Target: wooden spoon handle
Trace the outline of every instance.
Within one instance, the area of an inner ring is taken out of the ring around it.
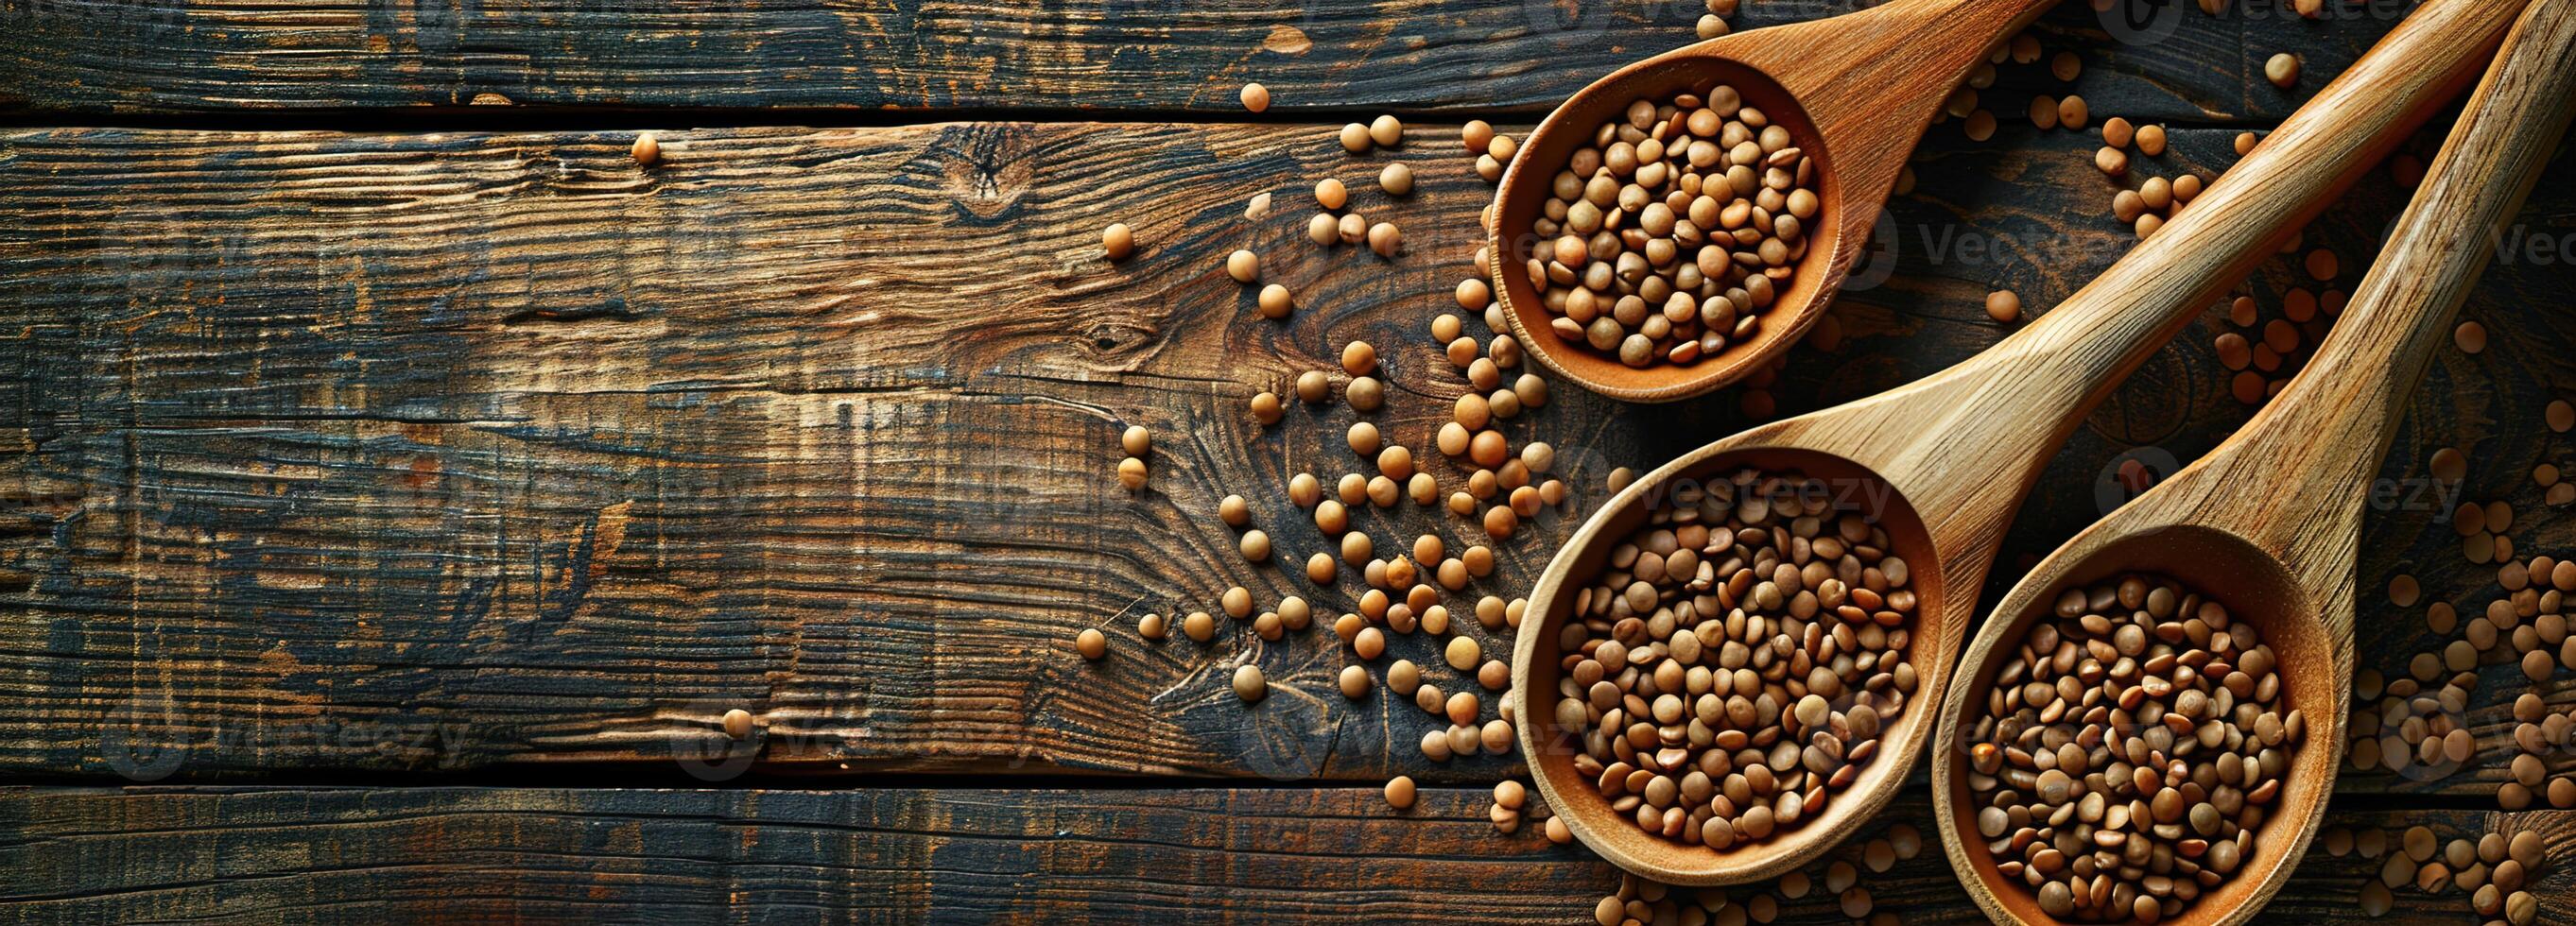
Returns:
[[[2363,482],[2376,473],[2412,393],[2436,348],[2450,339],[2452,320],[2492,258],[2501,253],[2504,226],[2516,215],[2576,113],[2576,0],[2538,0],[2520,19],[2340,319],[2291,385],[2245,427],[2248,438],[2234,453],[2309,476],[2285,488],[2292,508],[2360,504]]]
[[[1980,523],[2005,517],[2082,416],[2134,369],[2255,268],[2470,80],[2524,4],[2499,0],[2428,0],[2370,51],[2158,231],[2068,300],[1991,349],[1880,403],[1879,418],[1911,424],[1889,436],[1881,459],[1862,459],[1893,478],[1965,458],[1994,461],[1975,479],[1928,475],[1907,489],[1918,511],[1956,512],[1962,529],[1983,529]],[[1926,428],[1939,435],[1928,441],[1913,438]]]
[[[1765,43],[1732,45],[1731,56],[1767,72],[1794,96],[1829,148],[1847,202],[1881,203],[1938,109],[1994,47],[2054,5],[2058,0],[1899,0],[1874,9],[1756,32],[1773,37]],[[1863,215],[1846,216],[1864,234],[1877,211],[1874,205]]]

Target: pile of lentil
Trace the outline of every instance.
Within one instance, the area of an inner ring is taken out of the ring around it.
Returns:
[[[1636,99],[1621,119],[1605,122],[1553,178],[1550,196],[1531,229],[1534,248],[1524,271],[1551,315],[1555,335],[1641,368],[1659,362],[1687,364],[1752,337],[1809,246],[1808,232],[1821,221],[1812,160],[1765,112],[1744,102],[1737,89],[1721,84],[1662,100]]]
[[[2174,916],[2243,867],[2258,851],[2256,835],[2281,789],[2306,725],[2300,711],[2283,711],[2274,654],[2250,624],[2232,620],[2225,607],[2165,577],[2129,575],[2062,592],[2051,614],[2033,623],[1982,699],[1983,714],[1971,728],[1968,781],[1978,837],[1985,839],[2003,877],[2029,886],[2043,910],[2063,920],[2156,922]]]
[[[1821,812],[1878,752],[1881,725],[1901,712],[1919,683],[1904,657],[1916,602],[1906,562],[1892,554],[1886,531],[1858,512],[1835,510],[1829,486],[1796,472],[1766,473],[1746,468],[1713,480],[1704,487],[1677,483],[1670,500],[1610,555],[1605,570],[1580,590],[1559,640],[1564,656],[1554,720],[1581,743],[1575,766],[1618,811],[1651,834],[1719,849],[1765,839]]]

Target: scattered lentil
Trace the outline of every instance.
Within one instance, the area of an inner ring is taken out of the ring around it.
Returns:
[[[2009,323],[2019,320],[2021,313],[2021,302],[2016,293],[2008,290],[1999,290],[1990,293],[1985,302],[1986,313],[1995,321],[2002,323]]]
[[[2278,53],[2267,60],[2264,66],[2265,77],[2277,86],[2285,89],[2294,86],[2298,81],[2300,66],[2297,56],[2287,53]]]
[[[1391,807],[1401,810],[1411,808],[1417,800],[1417,789],[1414,781],[1408,776],[1398,775],[1388,781],[1384,788],[1384,798]]]
[[[1411,169],[1403,163],[1390,163],[1383,168],[1378,178],[1378,183],[1381,190],[1392,196],[1407,196],[1413,191],[1414,179]]]

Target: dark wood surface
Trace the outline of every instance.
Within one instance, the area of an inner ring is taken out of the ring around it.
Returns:
[[[1505,836],[1486,820],[1484,792],[1427,788],[1413,809],[1396,812],[1372,789],[932,790],[881,788],[830,791],[239,787],[235,788],[0,788],[0,862],[19,875],[0,888],[0,920],[69,923],[116,921],[590,920],[645,915],[663,922],[736,922],[748,911],[797,922],[984,922],[998,919],[1286,921],[1590,923],[1595,902],[1620,888],[1617,871],[1575,847],[1551,845],[1530,826]],[[1768,896],[1782,922],[1844,921],[1838,896],[1824,888],[1829,865],[1852,864],[1875,909],[1916,922],[1972,922],[1978,916],[1937,851],[1926,797],[1917,790],[1897,802],[1852,844],[1805,868],[1813,888],[1793,899],[1766,885],[1723,889],[1735,904]],[[2386,859],[2331,855],[2316,847],[2266,912],[2300,922],[2473,921],[2465,893],[2397,890],[2397,910],[2377,921],[2360,916],[2357,893]],[[2576,812],[2336,810],[2327,826],[2384,830],[2392,853],[2406,827],[2427,826],[2443,840],[2537,830],[2555,855],[2576,850]],[[1865,868],[1863,844],[1915,826],[1931,848],[1880,873]],[[2551,898],[2576,888],[2576,868],[2549,867],[2528,889]],[[2562,905],[2543,903],[2544,923],[2576,921]]]
[[[1617,3],[1546,0],[1397,0],[1381,3],[1116,0],[1069,6],[902,0],[758,0],[744,3],[523,0],[352,8],[282,8],[249,0],[96,4],[63,0],[0,0],[0,112],[47,118],[474,107],[472,119],[509,118],[500,107],[535,112],[677,109],[729,121],[771,119],[744,109],[837,111],[1037,109],[1237,116],[1239,85],[1258,80],[1274,92],[1274,114],[1375,107],[1534,117],[1615,66],[1693,41],[1701,3],[1667,0]],[[2339,12],[2336,22],[2308,22],[2259,2],[2256,15],[2180,17],[2158,41],[2116,42],[2110,20],[2080,0],[2050,13],[2035,29],[2052,46],[2079,48],[2088,58],[2081,93],[2122,103],[2132,115],[2187,121],[2275,122],[2305,96],[2262,83],[2260,63],[2274,51],[2299,52],[2317,75],[2338,72],[2387,29],[2390,2]],[[1869,0],[1751,0],[1735,20],[1739,30],[1872,6]],[[2012,69],[2003,85],[2059,91],[2042,66]]]
[[[1374,918],[1438,915],[1447,890],[1494,918],[1580,917],[1613,877],[1586,855],[1492,835],[1472,792],[1518,769],[1505,758],[1430,764],[1412,745],[1432,719],[1381,690],[1354,704],[1330,688],[1348,653],[1320,629],[1267,645],[1228,625],[1215,646],[1137,640],[1136,616],[1208,608],[1230,584],[1346,610],[1357,580],[1319,590],[1293,568],[1325,540],[1283,496],[1289,473],[1368,471],[1340,445],[1350,410],[1292,408],[1285,425],[1255,429],[1242,404],[1364,337],[1386,354],[1395,396],[1374,421],[1417,451],[1463,385],[1424,328],[1469,269],[1484,186],[1454,141],[1457,121],[1490,113],[1514,132],[1594,72],[1688,39],[1696,7],[1585,4],[1599,29],[1532,30],[1522,3],[997,10],[949,6],[441,7],[362,15],[223,4],[121,7],[0,0],[0,266],[0,777],[0,842],[15,859],[0,919],[317,919],[381,913],[564,916],[672,907],[724,919],[727,899],[844,920],[1127,913],[1168,901],[1248,920],[1322,911]],[[1839,344],[1801,346],[1770,393],[1788,414],[1907,383],[1996,341],[1981,298],[2004,286],[2041,312],[2106,267],[2130,241],[2089,158],[2099,134],[2037,131],[2019,116],[2032,92],[2063,93],[2042,65],[2006,66],[1986,98],[2005,126],[1987,143],[1935,125],[1891,214],[1895,272],[1838,303]],[[2400,572],[2472,615],[2501,592],[2418,488],[2434,448],[2469,452],[2465,499],[2510,501],[2522,553],[2573,554],[2570,523],[2528,479],[2534,463],[2576,464],[2540,409],[2576,391],[2567,300],[2576,161],[2562,149],[2522,222],[2560,252],[2498,263],[2462,314],[2494,332],[2485,354],[2438,356],[2384,470],[2400,502],[2371,513],[2364,542],[2360,666],[2394,673],[2439,639],[2378,592]],[[2368,45],[2385,23],[2189,15],[2169,41],[2123,45],[2074,2],[2038,28],[2050,51],[2077,50],[2094,113],[2169,122],[2175,151],[2138,171],[2224,170],[2236,132],[2270,124]],[[2121,459],[2190,461],[2243,420],[2208,340],[2231,326],[2214,310],[2079,429],[2017,520],[1988,594],[2097,515]],[[1621,407],[1562,384],[1512,431],[1557,445],[1578,501],[1498,548],[1503,568],[1465,594],[1517,594],[1622,465],[1646,467],[1746,424],[1739,390],[1676,406]],[[2442,777],[2346,773],[2344,813],[2479,822],[2505,772],[2518,669],[2493,656],[2466,722],[2483,737],[2472,767]],[[1330,174],[1407,233],[1395,261],[1304,241],[1312,181]],[[2348,292],[2407,191],[2374,178],[2310,230],[2341,255]],[[191,869],[186,839],[222,840],[222,819],[276,827],[269,868]],[[1218,261],[1251,246],[1300,301],[1289,322],[1262,322]],[[1338,123],[1381,108],[1421,113],[1403,151],[1350,159],[1329,138]],[[1245,494],[1282,555],[1254,569],[1209,514],[1224,493]],[[2273,909],[2305,918],[2350,915],[2360,870],[2299,880]],[[1480,528],[1407,505],[1361,519],[1382,548],[1425,531],[1482,543]],[[1133,497],[1115,485],[1116,432],[1133,421],[1157,433],[1153,486]],[[1879,892],[1930,912],[1968,907],[1929,856]],[[1385,815],[1371,788],[1398,771],[1435,783],[1433,824]],[[1330,849],[1280,860],[1263,825],[1300,816],[1366,821],[1296,831]],[[833,860],[763,861],[736,837],[784,830]],[[2305,56],[2309,82],[2285,94],[2246,76],[2281,48]],[[1274,696],[1246,711],[1224,686],[1231,659],[1258,660]],[[1390,204],[1365,181],[1388,159],[1413,164],[1422,190]],[[2282,259],[2248,283],[2270,319],[2300,271]],[[1099,228],[1136,224],[1141,254],[1115,267],[1097,257]],[[1819,14],[1846,3],[1750,2],[1740,25]],[[871,785],[886,772],[974,776],[936,794]],[[624,152],[639,128],[662,128],[667,163],[639,169]],[[1232,91],[1254,78],[1279,95],[1269,117],[1243,117]],[[713,726],[733,706],[762,716],[752,740],[728,746]],[[96,790],[146,781],[289,785],[281,790]],[[1110,632],[1112,657],[1086,665],[1070,646],[1081,626]],[[451,867],[392,860],[446,845],[478,847]],[[1303,53],[1257,50],[1284,22],[1308,38]],[[1438,667],[1432,640],[1401,639],[1393,654]],[[1122,825],[1151,836],[1133,844],[1079,834]],[[2459,896],[2401,910],[2465,916]],[[1277,196],[1268,219],[1243,216],[1257,191]],[[684,850],[628,843],[665,827]]]

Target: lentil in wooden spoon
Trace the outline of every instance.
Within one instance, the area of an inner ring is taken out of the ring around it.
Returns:
[[[2380,255],[2312,362],[2238,433],[2178,474],[2112,513],[2039,563],[2002,601],[1968,650],[1941,712],[1941,756],[1933,768],[1937,816],[1952,865],[1990,917],[2025,922],[2246,922],[2287,879],[2326,809],[2353,678],[2353,593],[2364,505],[2415,384],[2492,253],[2485,245],[2518,210],[2576,111],[2576,3],[2536,2],[2523,14]],[[2221,677],[2222,689],[2180,684],[2105,704],[2087,684],[2034,687],[2045,641],[2050,668],[2112,681],[2162,660]],[[2202,604],[2186,615],[2174,600],[2092,595],[2070,590],[2140,569],[2170,575],[2227,607]],[[2052,710],[2134,729],[2153,716],[2154,728],[2097,745],[2070,738],[2045,762],[2027,747],[2050,742],[2047,731],[2013,729]],[[2111,649],[2069,649],[2054,628],[2073,609],[2124,635]],[[2521,4],[2495,3],[2442,31],[2445,40],[2482,47],[2492,12],[2519,13]],[[2434,26],[2448,10],[2428,4],[2389,41]],[[2302,143],[2295,120],[2257,152]],[[2045,703],[2062,693],[2086,699],[2071,709]],[[2206,195],[2224,195],[2237,180],[2233,172]],[[2106,811],[2144,804],[2148,820],[2126,811]]]
[[[2517,10],[2488,0],[2431,0],[2183,212],[2072,298],[1988,350],[1938,374],[1888,393],[1748,431],[1695,451],[1637,480],[1596,512],[1543,572],[1515,648],[1513,687],[1520,717],[1554,719],[1585,653],[1566,651],[1567,623],[1582,590],[1604,572],[1616,547],[1665,508],[1741,471],[1794,472],[1828,487],[1816,510],[1863,516],[1887,535],[1886,548],[1905,563],[1915,603],[1903,651],[1918,683],[1905,700],[1940,705],[1982,583],[2008,522],[2041,470],[2078,421],[2125,376],[2262,260],[2470,80]],[[1665,883],[1706,885],[1772,878],[1815,857],[1884,805],[1902,783],[1930,733],[1932,710],[1902,709],[1879,725],[1875,750],[1822,802],[1805,793],[1795,829],[1721,851],[1693,841],[1687,824],[1672,838],[1643,831],[1633,813],[1621,814],[1580,774],[1560,723],[1525,722],[1519,733],[1541,794],[1582,841],[1621,867]],[[1644,664],[1673,656],[1670,642],[1647,641]],[[1639,664],[1639,648],[1627,646],[1626,661]]]

